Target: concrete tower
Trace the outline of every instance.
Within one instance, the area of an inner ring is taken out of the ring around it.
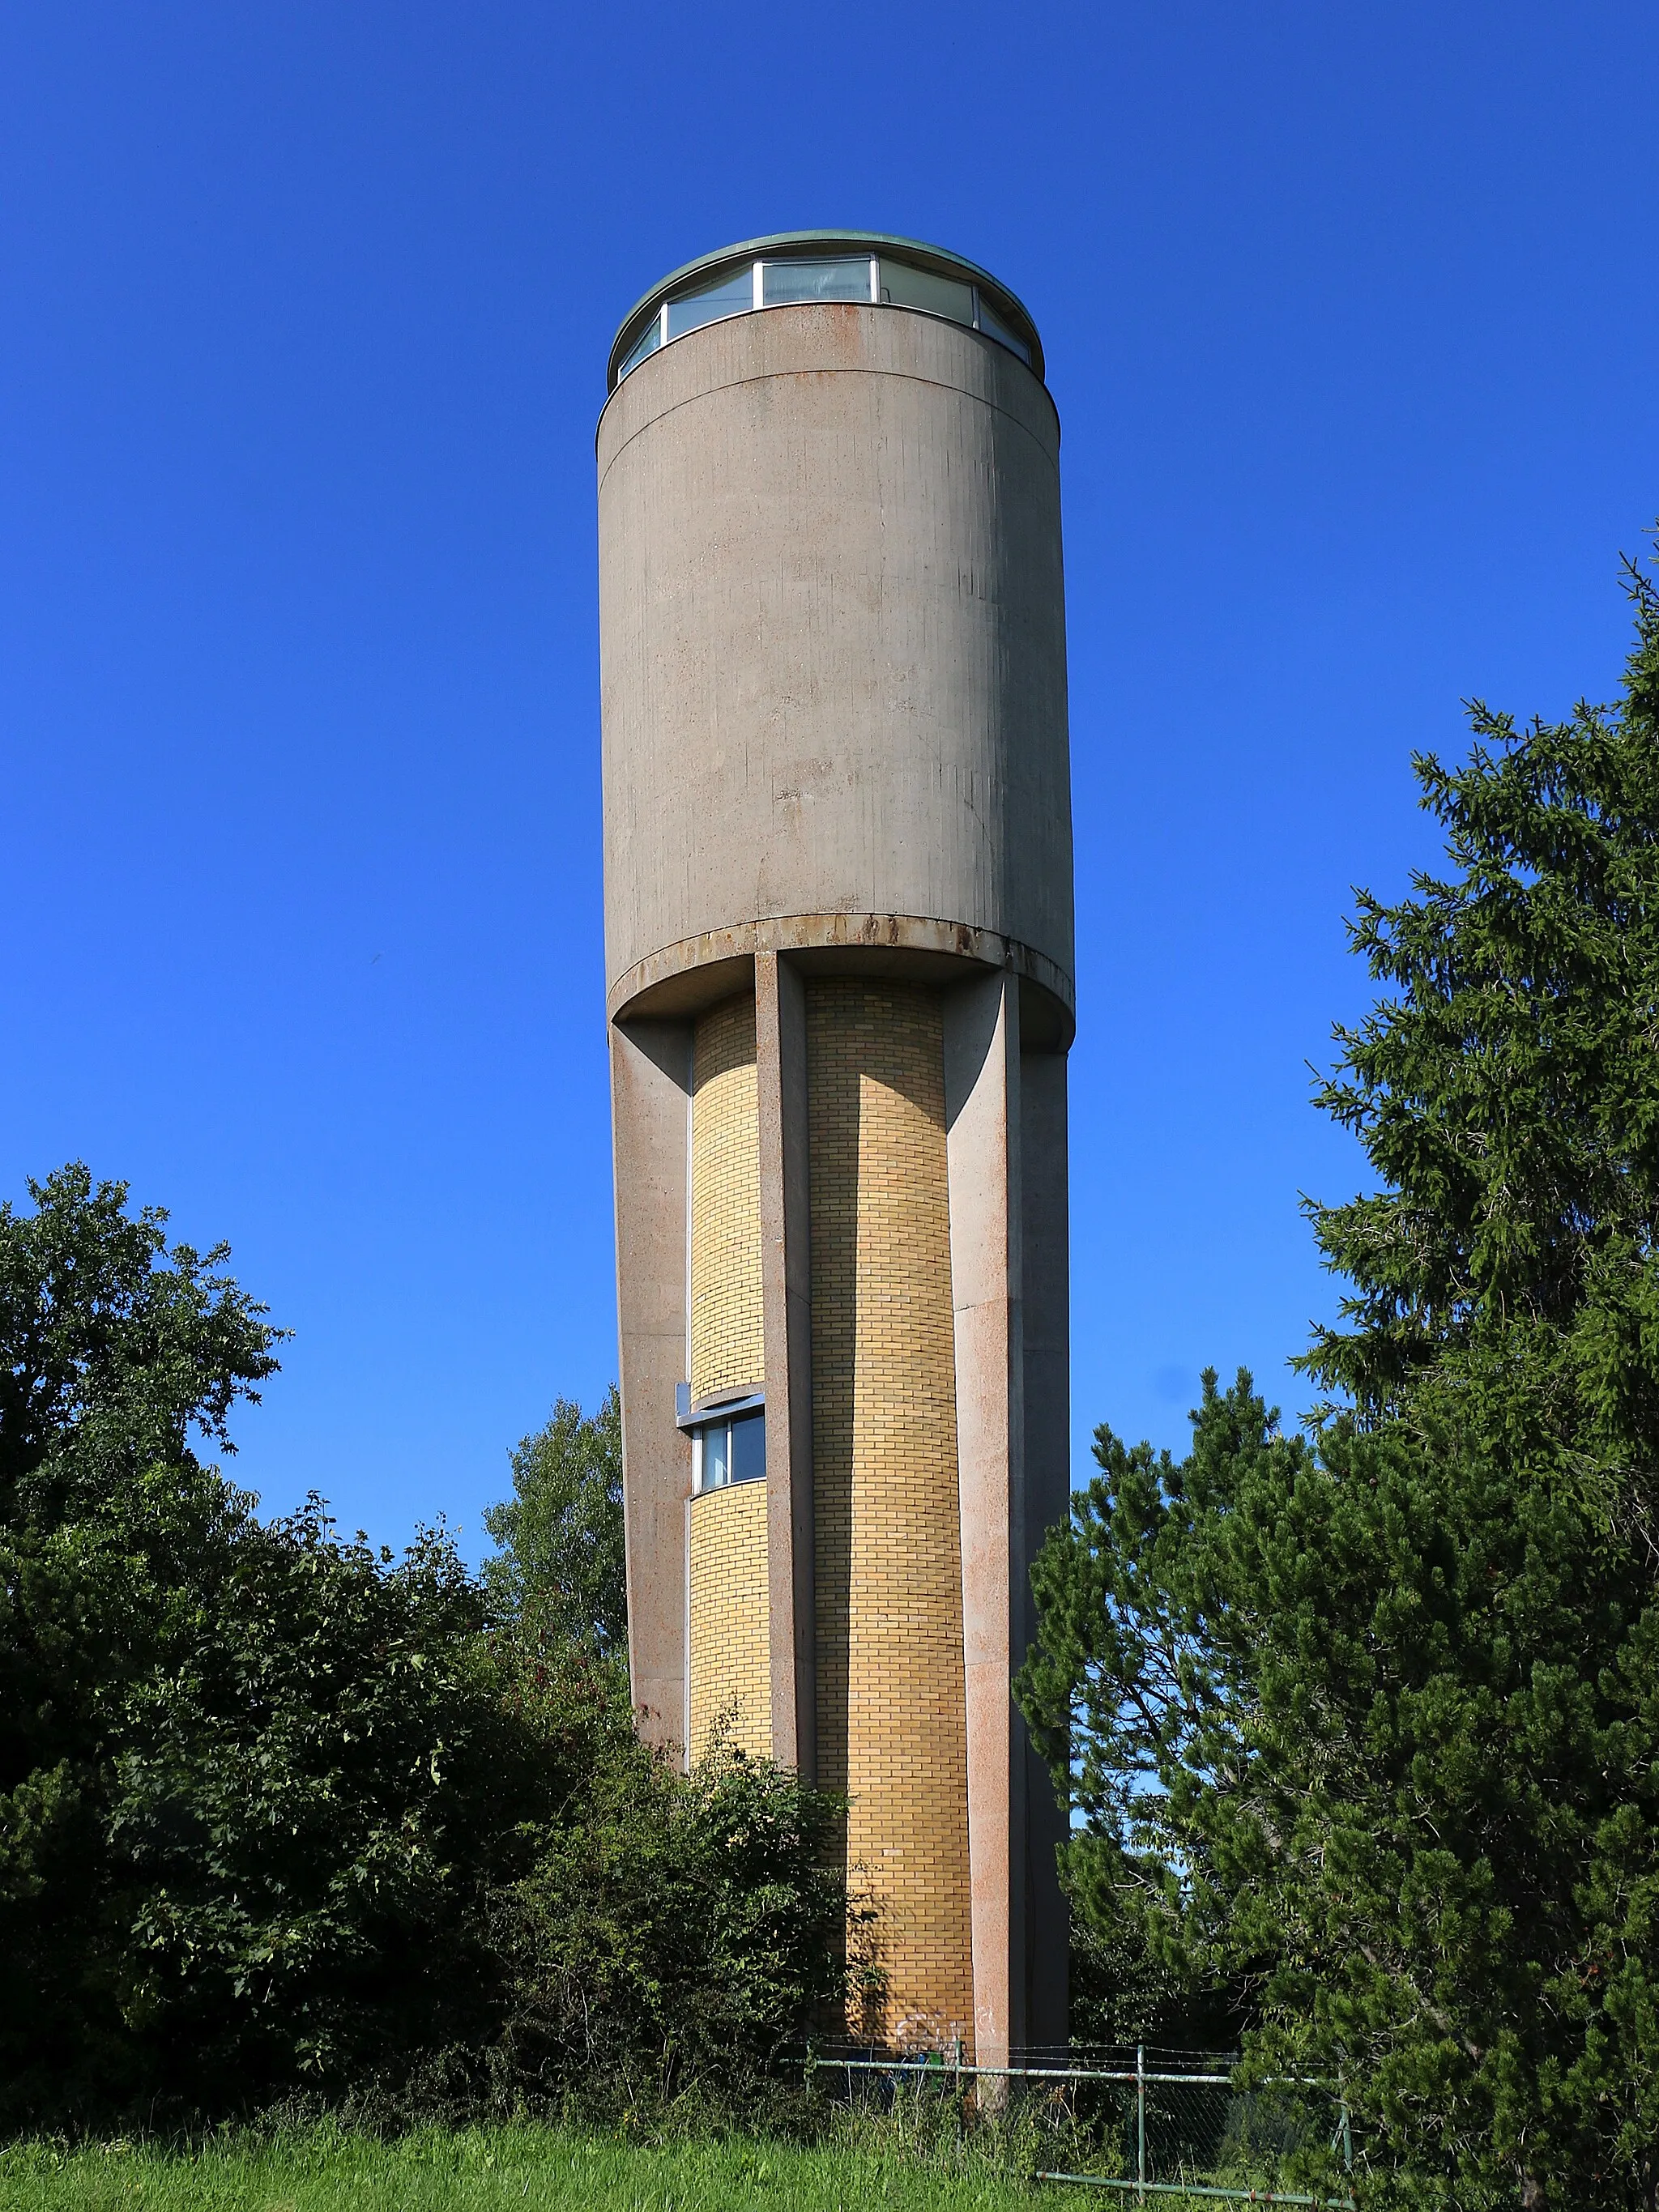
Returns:
[[[949,252],[862,233],[767,238],[706,257],[659,283],[621,327],[599,434],[606,919],[632,1687],[647,1734],[697,1754],[716,1725],[851,1799],[844,1845],[854,1887],[874,1906],[879,1982],[853,2029],[899,2045],[966,2040],[982,2064],[1065,2035],[1065,1927],[1053,1866],[1060,1820],[1008,1689],[1031,1632],[1029,1563],[1045,1527],[1066,1510],[1068,1418],[1066,1054],[1073,1030],[1073,915],[1057,422],[1031,320],[1006,287]]]

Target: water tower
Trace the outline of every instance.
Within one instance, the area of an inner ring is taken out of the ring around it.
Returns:
[[[717,1726],[849,1799],[844,1846],[854,1888],[874,1906],[879,1982],[854,2030],[896,2045],[967,2044],[981,2064],[1065,2036],[1065,1923],[1054,1869],[1061,1820],[1008,1691],[1031,1633],[1029,1562],[1068,1494],[1066,1052],[1073,1030],[1073,908],[1057,420],[1034,324],[1008,289],[954,253],[883,235],[813,232],[763,239],[704,257],[656,285],[621,326],[598,434],[606,927],[632,1685],[644,1730],[696,1758]]]

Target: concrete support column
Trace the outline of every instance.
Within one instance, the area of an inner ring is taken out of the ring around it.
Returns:
[[[1017,1603],[1010,1583],[1025,1516],[1019,1018],[1018,983],[1005,970],[960,987],[945,995],[945,1061],[962,1549],[975,2061],[1000,2066],[1026,2040],[1026,1758],[1010,1694]]]
[[[772,1755],[810,1780],[816,1776],[816,1681],[813,1568],[811,1313],[805,991],[798,972],[775,952],[760,952],[755,961],[763,1330],[764,1365]]]
[[[1025,1511],[1011,1568],[1016,1668],[1035,1638],[1036,1619],[1029,1570],[1045,1532],[1068,1515],[1070,1490],[1069,1267],[1066,1060],[1062,1051],[1023,1053],[1020,1069]],[[1057,1851],[1066,1829],[1066,1811],[1057,1802],[1046,1766],[1030,1746],[1023,1717],[1014,1711],[1015,1757],[1024,1760],[1027,1778],[1027,1957],[1026,2040],[1038,2048],[1065,2043],[1067,2031],[1068,1924],[1057,1873]]]
[[[686,1729],[685,1618],[686,1594],[685,1516],[690,1486],[690,1448],[675,1420],[676,1387],[687,1373],[688,1118],[692,1036],[688,1023],[645,1021],[611,1028],[611,1080],[621,1395],[626,1479],[624,1506],[631,1696],[642,1735],[661,1747],[682,1745]]]

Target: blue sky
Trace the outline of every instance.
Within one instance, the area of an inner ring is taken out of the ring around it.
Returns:
[[[563,1393],[592,1401],[615,1364],[600,938],[592,435],[615,322],[655,276],[706,248],[773,229],[845,223],[941,241],[994,268],[1034,310],[1062,418],[1079,886],[1080,1034],[1073,1060],[1074,1411],[1080,1473],[1095,1421],[1178,1444],[1202,1364],[1248,1364],[1294,1408],[1283,1362],[1333,1298],[1297,1212],[1297,1192],[1346,1195],[1361,1164],[1308,1107],[1309,1068],[1368,995],[1340,926],[1355,882],[1393,895],[1436,850],[1407,768],[1413,747],[1461,748],[1460,696],[1551,714],[1613,689],[1628,629],[1615,563],[1659,510],[1659,299],[1651,128],[1659,106],[1659,15],[1626,5],[1304,4],[559,8],[483,0],[115,5],[25,0],[0,16],[0,1196],[72,1156],[172,1209],[179,1234],[233,1242],[236,1272],[295,1334],[263,1407],[241,1417],[236,1474],[278,1509],[316,1488],[390,1541],[446,1509],[476,1552],[479,1509],[504,1488],[507,1449]]]

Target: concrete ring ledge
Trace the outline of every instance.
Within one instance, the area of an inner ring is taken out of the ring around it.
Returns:
[[[1068,1046],[1076,1024],[1073,981],[1056,963],[1030,946],[968,924],[915,915],[842,913],[778,916],[733,924],[663,947],[636,963],[612,985],[606,997],[610,1020],[682,1017],[742,986],[741,969],[759,953],[779,952],[797,956],[802,964],[830,972],[850,955],[860,968],[873,959],[897,972],[927,972],[943,963],[970,963],[982,969],[1010,969],[1053,1000],[1060,1018],[1062,1049]]]

